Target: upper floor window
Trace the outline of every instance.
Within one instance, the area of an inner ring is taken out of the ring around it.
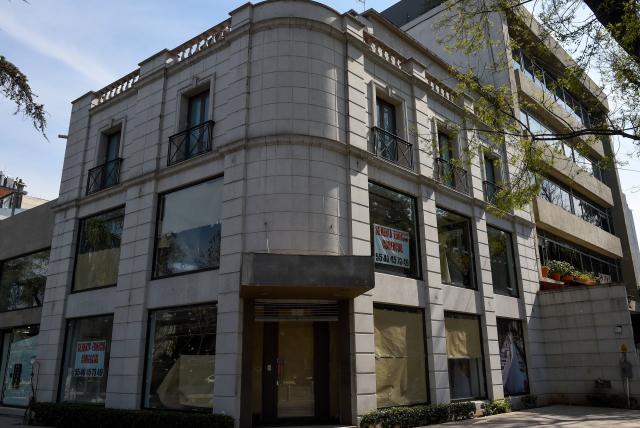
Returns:
[[[179,190],[166,193],[160,196],[158,220],[155,248],[155,256],[154,277],[163,277],[181,273],[219,268],[220,258],[221,221],[223,178],[217,178]]]
[[[494,293],[515,297],[519,296],[515,271],[515,259],[513,249],[512,234],[493,227],[487,226],[490,260]]]
[[[469,192],[467,173],[465,169],[455,164],[454,160],[458,158],[458,149],[455,143],[455,137],[445,132],[438,132],[437,137],[437,156],[435,162],[435,178],[442,183],[461,192],[468,194]]]
[[[206,90],[188,98],[186,104],[186,125],[184,130],[170,137],[168,163],[170,165],[182,161],[211,150],[211,143],[213,122],[209,120],[209,91]]]
[[[376,100],[376,107],[377,123],[372,129],[372,137],[369,150],[381,158],[407,168],[413,168],[413,152],[412,145],[398,136],[396,107],[392,104],[378,97]]]
[[[383,130],[391,134],[395,135],[397,134],[396,117],[396,111],[395,106],[379,98],[376,99],[377,109],[377,126]]]
[[[483,160],[485,175],[485,179],[483,183],[484,196],[486,201],[494,204],[496,203],[497,195],[501,188],[499,184],[501,177],[499,163],[497,158],[485,152]]]
[[[415,198],[392,190],[377,184],[369,182],[370,219],[373,251],[376,269],[383,272],[416,278],[420,276],[419,261],[416,204]]]
[[[49,249],[7,260],[0,264],[0,311],[7,311],[42,306],[45,289],[50,250]]]
[[[97,191],[111,187],[119,183],[121,162],[120,153],[121,130],[115,132],[102,135],[99,151],[99,165],[89,170],[87,188],[87,195]]]
[[[124,220],[124,208],[119,208],[114,210],[83,219],[80,222],[76,262],[74,275],[73,290],[78,291],[89,289],[116,285],[119,267],[121,238]]]
[[[439,244],[441,275],[442,283],[468,288],[475,288],[474,259],[471,230],[471,223],[470,219],[441,208],[436,209]]]

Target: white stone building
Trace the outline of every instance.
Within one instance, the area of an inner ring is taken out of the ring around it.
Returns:
[[[508,181],[509,167],[493,168],[492,159],[504,159],[506,152],[477,153],[463,169],[450,161],[462,155],[469,136],[454,129],[473,108],[473,94],[456,98],[448,61],[426,42],[425,30],[405,31],[374,11],[341,14],[317,2],[278,0],[243,6],[229,13],[231,18],[172,50],[163,50],[140,63],[137,70],[100,90],[74,100],[59,198],[56,203],[48,273],[39,326],[31,332],[28,353],[37,355],[38,400],[93,403],[115,408],[161,408],[223,412],[234,416],[240,426],[288,422],[356,424],[359,416],[380,407],[535,394],[544,400],[581,400],[597,377],[609,379],[617,393],[622,380],[609,369],[618,363],[617,343],[634,340],[625,288],[619,285],[540,294],[540,251],[538,244],[552,231],[569,227],[574,247],[564,245],[587,259],[603,262],[600,273],[620,278],[618,266],[627,247],[626,232],[614,235],[539,199],[534,206],[498,218],[486,210],[492,184]],[[563,352],[563,340],[580,350],[606,342],[612,345],[580,366],[581,373],[554,357]],[[593,184],[594,177],[573,179],[618,213],[619,185]],[[563,317],[563,298],[585,313],[580,325]],[[4,371],[5,392],[12,385],[15,363],[11,358]],[[512,70],[514,83],[526,81]],[[594,299],[607,308],[599,314]],[[567,330],[580,327],[584,336]]]

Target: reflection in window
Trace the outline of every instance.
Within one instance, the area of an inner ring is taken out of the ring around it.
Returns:
[[[10,406],[27,406],[32,393],[31,388],[31,376],[33,369],[33,363],[36,357],[38,341],[39,325],[15,328],[9,333],[5,335],[6,341],[8,338],[8,351],[6,362],[3,387],[2,404]]]
[[[492,277],[494,293],[515,297],[519,296],[518,295],[517,283],[515,275],[515,264],[512,243],[512,238],[510,233],[488,226],[487,229]]]
[[[154,272],[155,278],[180,273],[219,267],[220,253],[222,194],[223,178],[218,178],[183,189],[160,195],[159,220],[156,241],[155,268]]]
[[[475,288],[473,256],[471,236],[471,228],[470,219],[440,208],[436,208],[439,243],[441,278],[443,283],[469,288]]]
[[[67,402],[100,404],[105,403],[113,319],[113,315],[69,320],[67,326],[67,338],[65,352],[65,358],[61,388],[61,400]]]
[[[216,328],[216,305],[202,306],[154,311],[150,317],[150,340],[145,389],[145,407],[154,408],[185,409],[212,409],[213,401]]]
[[[422,312],[418,310],[381,308],[374,307],[375,356],[376,366],[376,390],[378,407],[385,407],[403,405],[409,405],[427,402],[427,395],[423,319]]]
[[[448,358],[448,363],[450,390],[451,399],[472,399],[486,397],[486,390],[480,334],[480,325],[478,317],[469,315],[446,313],[445,318],[446,342]]]
[[[417,248],[416,205],[415,198],[369,182],[370,216],[373,252],[377,270],[412,277],[419,277],[419,257]]]
[[[518,320],[514,320],[497,318],[498,342],[500,353],[502,375],[504,395],[507,396],[527,394],[529,391],[529,385],[525,352],[524,341],[522,330],[522,322]]]
[[[5,261],[0,266],[0,311],[8,311],[32,307],[42,306],[44,296],[48,263],[50,250],[45,250]]]
[[[109,212],[83,219],[80,224],[77,258],[76,262],[73,287],[75,291],[115,285],[117,283],[120,248],[124,217],[124,207]]]

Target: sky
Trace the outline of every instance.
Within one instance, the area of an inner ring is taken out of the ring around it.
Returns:
[[[44,104],[47,114],[47,140],[33,128],[31,122],[20,115],[14,115],[15,106],[0,96],[0,170],[12,177],[20,177],[26,182],[29,195],[53,200],[58,194],[66,140],[57,138],[59,134],[67,134],[72,101],[91,90],[97,90],[135,69],[138,63],[164,48],[172,48],[227,18],[229,13],[247,0],[228,0],[224,2],[208,0],[139,0],[134,2],[122,0],[28,0],[0,0],[0,53],[20,68],[27,76],[39,102]],[[640,159],[628,155],[629,149],[622,146],[617,155],[629,162],[624,168],[634,171],[619,171],[622,188],[636,217],[636,229],[640,231],[640,192],[634,190],[640,186]],[[350,9],[362,11],[364,6],[359,0],[320,0],[342,13]],[[366,7],[382,11],[397,0],[366,0]]]

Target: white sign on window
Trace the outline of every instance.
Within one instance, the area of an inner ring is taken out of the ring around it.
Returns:
[[[409,246],[410,236],[407,232],[376,224],[374,224],[374,252],[375,262],[410,269],[410,257]]]
[[[106,340],[99,340],[97,341],[83,341],[76,344],[75,362],[73,372],[73,377],[101,377],[104,375],[104,371],[106,347]]]

